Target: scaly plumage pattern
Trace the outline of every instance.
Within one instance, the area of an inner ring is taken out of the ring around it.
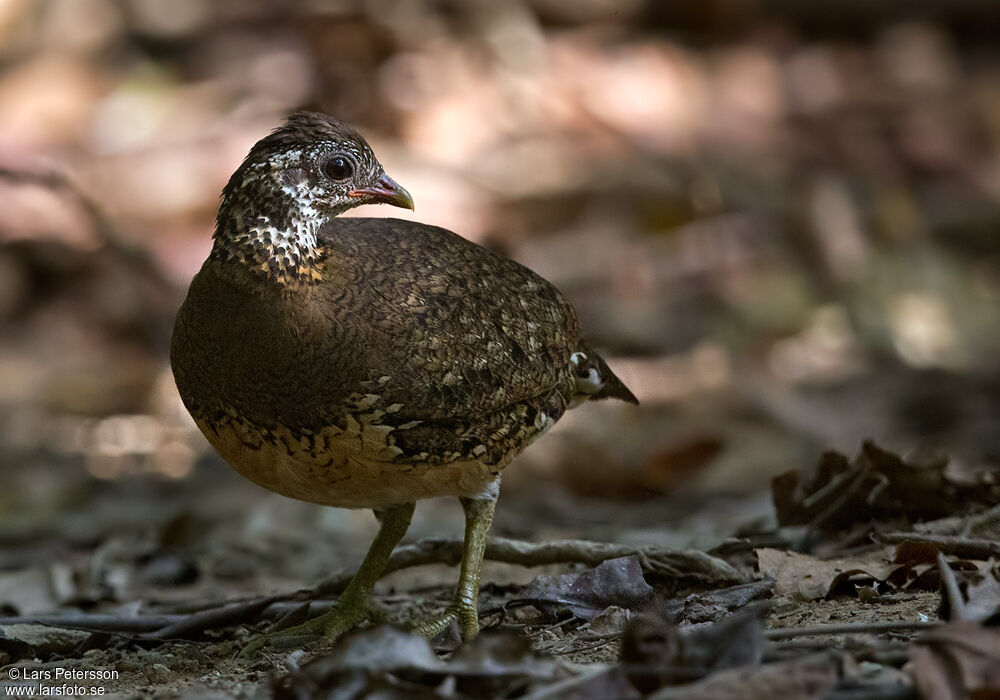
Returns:
[[[195,278],[177,319],[170,355],[182,400],[208,439],[237,471],[267,488],[295,498],[337,506],[387,509],[428,497],[451,494],[467,498],[494,498],[498,476],[510,459],[582,399],[612,397],[635,402],[635,398],[582,339],[574,311],[557,289],[529,269],[440,228],[394,219],[339,219],[336,215],[357,204],[372,201],[411,205],[409,195],[386,175],[365,140],[351,128],[322,114],[299,114],[255,145],[224,191],[211,255]]]

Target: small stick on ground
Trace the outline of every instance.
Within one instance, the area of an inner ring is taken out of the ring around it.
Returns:
[[[183,615],[157,615],[130,617],[123,617],[107,614],[75,614],[63,616],[36,616],[0,617],[0,626],[17,625],[39,625],[106,633],[140,633],[151,632],[177,623],[187,617]]]
[[[957,621],[966,619],[965,614],[965,607],[961,592],[955,575],[947,561],[943,553],[939,551],[937,555],[937,562],[942,582],[942,588],[947,597],[949,613],[949,619]]]
[[[187,639],[201,635],[206,630],[227,627],[247,622],[255,622],[264,610],[277,601],[286,599],[288,595],[274,595],[250,601],[233,604],[192,614],[172,624],[147,634],[145,638],[158,640],[175,639]]]
[[[807,526],[802,541],[809,541],[815,531],[819,529],[828,520],[840,511],[844,506],[855,494],[864,482],[872,468],[870,459],[865,459],[861,468],[855,467],[856,472],[848,485],[841,494],[834,499],[824,510],[817,514]]]
[[[673,578],[720,584],[746,583],[746,577],[725,561],[697,550],[681,550],[658,547],[644,547],[580,540],[562,540],[538,543],[497,538],[488,542],[485,559],[530,567],[559,563],[580,563],[595,567],[604,561],[626,556],[637,556],[644,572]],[[456,565],[461,561],[463,543],[458,540],[427,539],[410,545],[399,547],[394,551],[385,569],[386,574],[406,568],[437,563]],[[353,576],[353,572],[339,574],[319,584],[311,593],[316,596],[341,592]]]
[[[1000,558],[1000,542],[994,540],[969,538],[953,535],[930,535],[918,533],[898,532],[879,534],[878,538],[884,543],[897,544],[907,541],[932,545],[936,547],[943,553],[967,559],[987,560],[991,558]]]
[[[187,614],[167,614],[127,617],[121,617],[109,614],[80,614],[36,616],[0,617],[0,626],[21,624],[47,626],[113,634],[135,635],[142,640],[188,639],[198,636],[207,630],[254,622],[263,617],[276,618],[302,603],[284,602],[298,595],[294,594],[275,595],[224,602]],[[323,611],[334,604],[321,602],[311,604],[312,611]]]
[[[892,622],[882,622],[846,624],[815,625],[811,626],[769,629],[764,631],[765,639],[786,639],[794,637],[842,634],[865,634],[898,631],[909,631],[930,629],[942,626],[940,621],[894,621]]]

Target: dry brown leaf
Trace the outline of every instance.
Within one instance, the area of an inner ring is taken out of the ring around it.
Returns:
[[[353,632],[340,639],[329,653],[316,658],[275,681],[272,691],[275,698],[336,697],[373,697],[386,688],[398,688],[403,676],[409,685],[402,694],[389,697],[430,697],[445,677],[452,677],[458,694],[464,697],[506,697],[513,687],[523,688],[528,682],[550,683],[559,674],[555,661],[532,651],[529,641],[510,631],[486,632],[464,646],[447,663],[437,657],[427,639],[387,625]]]
[[[589,621],[594,619],[604,610],[612,605],[634,610],[642,610],[651,605],[654,599],[653,589],[643,578],[642,567],[638,559],[633,556],[609,560],[592,569],[556,576],[539,576],[524,589],[522,599],[551,615],[555,615],[561,609],[567,609],[576,617]]]
[[[1000,693],[1000,630],[981,626],[977,622],[957,621],[938,629],[922,634],[910,651],[910,661],[906,667],[922,697],[937,700],[960,700],[971,697],[997,697]]]
[[[883,582],[897,567],[886,559],[880,551],[857,556],[824,560],[812,556],[784,550],[763,548],[756,550],[761,573],[771,576],[776,582],[774,591],[775,595],[806,601],[819,599],[835,593],[839,590],[848,590],[848,583],[862,578]]]
[[[949,472],[947,456],[934,453],[917,453],[903,457],[879,447],[867,440],[858,455],[852,460],[837,452],[829,451],[823,454],[816,468],[806,475],[794,470],[781,474],[772,481],[772,494],[780,525],[810,524],[818,529],[834,531],[867,521],[898,517],[920,520],[936,519],[967,510],[974,504],[994,505],[1000,501],[1000,489],[995,484],[995,473],[986,473],[973,479],[959,477]]]

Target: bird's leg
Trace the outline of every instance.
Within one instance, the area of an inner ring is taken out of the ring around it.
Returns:
[[[458,621],[463,638],[467,640],[475,637],[479,634],[478,597],[481,569],[488,535],[492,522],[499,489],[499,479],[482,495],[474,498],[461,498],[466,520],[464,544],[458,585],[452,602],[441,616],[416,626],[414,632],[429,637],[435,636],[445,629],[454,621]]]
[[[374,511],[380,522],[380,528],[358,570],[338,599],[336,605],[327,612],[302,624],[265,635],[248,646],[244,653],[256,651],[264,646],[272,646],[280,648],[292,648],[315,636],[324,635],[329,639],[334,639],[354,628],[371,615],[366,603],[393,550],[407,531],[414,509],[414,502]]]

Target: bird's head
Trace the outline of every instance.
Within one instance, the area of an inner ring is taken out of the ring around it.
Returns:
[[[308,247],[315,244],[315,233],[325,220],[360,204],[383,203],[413,209],[413,199],[406,190],[387,175],[364,138],[349,125],[321,113],[299,112],[290,116],[285,123],[256,143],[224,189],[215,238],[242,238],[287,239],[289,245]]]

